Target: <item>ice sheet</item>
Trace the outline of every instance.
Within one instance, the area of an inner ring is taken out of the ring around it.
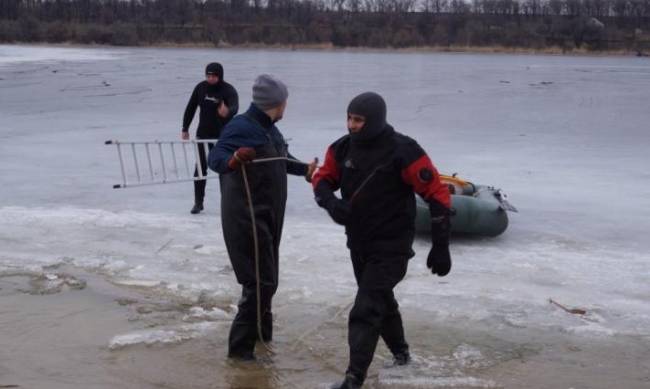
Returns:
[[[222,239],[218,207],[218,182],[209,181],[205,213],[191,216],[192,184],[182,184],[112,191],[111,185],[120,181],[115,150],[102,144],[104,140],[178,139],[185,104],[207,61],[219,60],[226,66],[225,78],[238,88],[243,109],[250,103],[250,84],[258,73],[273,72],[289,84],[290,98],[286,117],[280,124],[294,154],[302,158],[322,157],[327,145],[345,133],[345,107],[352,96],[366,90],[377,90],[387,98],[390,123],[423,144],[440,170],[504,189],[521,213],[511,216],[511,225],[503,236],[493,239],[456,238],[451,246],[455,266],[448,278],[431,277],[424,265],[428,242],[418,238],[407,278],[396,290],[402,307],[430,312],[432,319],[443,323],[468,322],[477,327],[544,329],[602,338],[618,334],[650,337],[650,241],[645,237],[650,229],[650,162],[646,149],[650,143],[648,102],[650,69],[647,59],[453,54],[415,54],[174,49],[71,49],[0,46],[0,141],[0,269],[42,271],[44,267],[66,262],[104,274],[118,283],[170,293],[195,302],[205,298],[235,305],[239,292]],[[281,254],[281,282],[275,306],[288,311],[305,304],[336,310],[348,305],[355,288],[342,228],[334,225],[314,203],[310,189],[300,178],[290,178],[290,193]],[[588,310],[585,316],[571,315],[548,303],[548,298]]]

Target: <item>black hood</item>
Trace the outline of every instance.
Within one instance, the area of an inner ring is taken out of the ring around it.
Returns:
[[[219,78],[219,82],[223,81],[223,77],[224,73],[223,66],[219,63],[214,62],[214,63],[207,64],[205,73],[208,74],[214,74],[218,76]]]
[[[370,142],[379,136],[390,127],[386,122],[386,104],[384,100],[379,94],[372,92],[366,92],[356,96],[349,104],[347,114],[356,114],[365,117],[365,124],[362,130],[357,133],[350,133],[351,140],[355,143],[366,143]]]

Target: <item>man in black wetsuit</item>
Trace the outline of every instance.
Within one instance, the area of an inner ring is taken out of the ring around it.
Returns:
[[[198,106],[200,107],[199,120],[196,135],[196,139],[219,139],[222,128],[237,114],[239,106],[237,92],[233,86],[223,80],[223,66],[218,63],[209,63],[206,68],[206,80],[197,84],[193,91],[184,113],[182,131],[182,140],[189,140],[189,128]],[[190,213],[197,214],[203,210],[203,202],[205,194],[206,180],[195,180],[194,186],[195,201]],[[203,177],[207,172],[206,154],[204,147],[200,144],[199,151],[199,160],[193,176],[198,177],[198,168],[202,170]],[[208,143],[208,151],[215,145]]]

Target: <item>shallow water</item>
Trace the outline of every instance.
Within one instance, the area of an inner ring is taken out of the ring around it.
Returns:
[[[32,388],[110,388],[117,387],[160,388],[323,388],[341,377],[345,357],[345,311],[312,311],[308,305],[302,315],[283,311],[269,352],[258,346],[258,361],[251,363],[232,362],[224,358],[230,315],[227,307],[220,308],[208,302],[192,306],[153,294],[145,288],[114,286],[100,276],[69,267],[48,267],[44,277],[37,273],[22,272],[0,275],[0,320],[3,330],[0,334],[3,356],[0,360],[0,385],[15,385]],[[650,379],[647,359],[637,358],[647,354],[647,344],[616,338],[595,342],[587,338],[550,331],[532,331],[514,327],[481,330],[460,322],[448,327],[432,322],[421,312],[405,309],[406,327],[413,354],[413,364],[405,367],[392,367],[388,351],[380,344],[365,388],[533,388],[566,387],[609,388],[614,387],[645,388]],[[66,280],[75,280],[88,285],[84,288],[56,287]]]
[[[270,71],[286,81],[290,89],[289,109],[280,125],[295,155],[305,159],[322,155],[327,145],[344,133],[345,106],[352,96],[366,90],[377,90],[387,98],[390,122],[399,130],[419,140],[441,171],[503,188],[519,210],[505,234],[495,239],[456,238],[453,243],[454,270],[447,278],[433,278],[424,267],[427,239],[418,240],[406,280],[396,289],[406,317],[409,340],[431,375],[411,370],[407,385],[426,387],[509,385],[496,371],[529,354],[549,365],[548,356],[568,339],[597,348],[610,343],[645,361],[650,355],[650,246],[644,232],[650,228],[650,191],[648,145],[650,63],[647,59],[456,54],[417,54],[176,49],[76,49],[0,46],[0,180],[0,272],[32,271],[44,275],[48,266],[66,264],[100,275],[120,286],[138,289],[181,306],[208,309],[208,314],[183,322],[184,308],[167,320],[151,320],[151,327],[119,332],[101,342],[126,359],[142,347],[178,348],[185,359],[204,350],[206,371],[216,362],[221,373],[236,376],[247,369],[230,369],[222,358],[229,319],[239,292],[222,243],[217,182],[209,181],[206,213],[191,217],[192,189],[190,183],[121,190],[109,189],[121,180],[114,150],[102,143],[108,139],[131,140],[178,139],[184,106],[207,61],[218,60],[226,66],[226,79],[239,89],[242,107],[250,102],[250,85],[257,74]],[[280,387],[281,375],[304,385],[337,378],[346,365],[345,317],[356,290],[343,234],[313,202],[309,187],[300,178],[290,178],[290,194],[282,246],[281,283],[275,303],[279,337],[273,368],[260,367],[258,387]],[[380,368],[387,350],[381,349],[371,372],[370,386],[398,385],[389,370]],[[633,366],[623,357],[613,373],[641,385],[648,366]],[[547,303],[550,298],[588,311],[584,316],[571,315]],[[304,333],[309,344],[293,352],[292,344]],[[584,364],[599,363],[577,352],[576,360]],[[463,360],[481,354],[479,368]],[[590,388],[596,385],[593,372],[584,378]],[[211,387],[204,381],[196,387]]]

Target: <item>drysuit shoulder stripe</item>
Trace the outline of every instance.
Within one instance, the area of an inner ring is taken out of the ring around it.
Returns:
[[[425,154],[407,166],[402,171],[402,178],[404,182],[413,187],[413,190],[425,200],[428,201],[434,200],[449,208],[451,204],[449,189],[440,179],[440,175],[427,155]]]
[[[326,152],[325,160],[322,166],[317,170],[312,179],[312,183],[314,190],[318,185],[321,180],[326,180],[332,185],[338,188],[340,180],[340,173],[334,154],[334,150],[331,145]]]

